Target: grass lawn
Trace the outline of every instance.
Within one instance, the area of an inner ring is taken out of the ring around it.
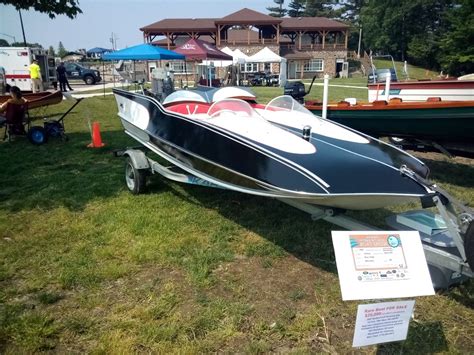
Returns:
[[[124,161],[111,155],[112,150],[137,144],[124,134],[116,114],[115,99],[109,96],[86,99],[65,119],[70,140],[66,143],[53,139],[46,145],[36,147],[19,138],[13,142],[0,144],[0,354],[11,354],[47,351],[62,353],[86,353],[178,352],[182,353],[225,352],[257,353],[268,352],[312,353],[317,352],[349,353],[351,349],[357,302],[342,302],[330,236],[333,226],[325,222],[313,222],[307,215],[277,201],[226,191],[174,183],[155,176],[149,181],[149,193],[136,197],[129,193],[124,184]],[[474,320],[473,281],[440,295],[417,298],[414,318],[406,342],[363,349],[363,353],[470,353],[474,352]],[[421,155],[432,169],[432,177],[456,196],[473,204],[474,166],[470,160],[457,158],[452,161],[433,153]],[[100,121],[105,148],[93,150],[86,148],[90,140],[87,120]],[[364,221],[381,221],[390,211],[381,210],[356,214]],[[46,109],[38,109],[34,114],[43,117],[65,111],[69,101]],[[337,88],[331,91],[332,98],[366,94],[364,90],[342,92]],[[282,90],[259,88],[257,92],[265,102]]]

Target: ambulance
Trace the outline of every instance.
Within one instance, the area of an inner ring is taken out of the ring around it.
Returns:
[[[34,59],[38,60],[38,65],[40,66],[44,90],[51,88],[57,88],[57,81],[55,63],[53,56],[48,56],[47,50],[40,48],[16,47],[0,47],[0,67],[3,67],[5,71],[6,84],[12,86],[17,86],[23,91],[31,91],[32,89],[31,81],[29,71],[29,66]]]

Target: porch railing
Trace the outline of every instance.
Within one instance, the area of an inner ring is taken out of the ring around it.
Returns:
[[[280,48],[285,49],[294,49],[302,51],[319,51],[323,50],[327,51],[342,50],[347,50],[345,44],[333,43],[325,43],[324,45],[322,44],[303,44],[300,46],[297,44],[282,44],[281,43]]]

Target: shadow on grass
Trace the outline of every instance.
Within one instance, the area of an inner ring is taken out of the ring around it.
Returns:
[[[431,178],[440,182],[443,183],[451,184],[463,187],[470,188],[474,187],[474,165],[470,165],[454,162],[456,161],[447,161],[424,159],[423,157],[423,162],[425,162],[430,169],[431,173]]]
[[[0,209],[12,211],[29,210],[34,208],[49,209],[63,206],[71,210],[81,210],[91,200],[113,196],[123,188],[123,163],[112,156],[110,151],[130,145],[130,139],[120,131],[104,131],[101,136],[104,142],[114,142],[101,149],[90,149],[85,147],[91,140],[89,133],[68,133],[69,141],[65,142],[51,137],[47,144],[39,146],[33,146],[25,137],[17,137],[15,141],[0,143],[0,160],[2,168],[0,170]]]
[[[412,353],[415,348],[417,354],[429,354],[442,352],[448,350],[448,345],[441,322],[429,322],[425,323],[421,322],[414,322],[412,321],[409,327],[407,339],[402,342],[383,344],[378,346],[376,354],[380,355],[391,354],[395,354]]]
[[[255,252],[260,256],[280,255],[276,249],[284,250],[304,262],[333,273],[337,272],[331,237],[331,230],[341,230],[341,228],[322,220],[318,221],[311,220],[310,215],[296,209],[277,200],[229,191],[209,188],[199,186],[181,185],[183,189],[177,189],[175,184],[162,178],[157,181],[155,177],[149,186],[149,193],[157,192],[161,189],[169,189],[178,197],[198,206],[215,210],[222,216],[251,231],[265,238],[273,247],[265,245]],[[392,212],[383,210],[367,211],[359,214],[367,221],[375,219],[383,221],[385,216]]]

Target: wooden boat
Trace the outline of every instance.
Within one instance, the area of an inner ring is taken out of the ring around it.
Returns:
[[[391,82],[389,92],[391,98],[401,98],[404,102],[411,101],[425,101],[431,97],[439,97],[444,101],[474,101],[474,80],[443,79],[445,80],[431,80],[403,81]],[[368,96],[369,102],[376,101],[385,97],[385,83],[368,83]]]
[[[327,118],[360,131],[376,137],[387,136],[412,139],[428,143],[433,142],[457,150],[463,150],[474,151],[474,101],[442,101],[438,98],[431,98],[424,102],[404,102],[397,97],[388,101],[375,101],[371,103],[357,103],[353,105],[345,101],[328,104]],[[322,102],[307,101],[305,106],[316,115],[322,115]]]
[[[56,91],[50,92],[45,90],[44,92],[34,93],[29,93],[23,94],[23,98],[28,101],[28,109],[32,109],[44,106],[53,105],[57,104],[61,102],[63,98],[62,91]],[[12,97],[9,95],[2,95],[0,98],[0,104],[2,104]]]

